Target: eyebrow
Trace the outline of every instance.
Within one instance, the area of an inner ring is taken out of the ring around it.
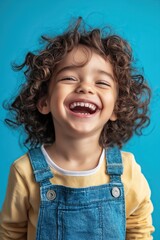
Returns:
[[[79,68],[83,66],[84,65],[75,66],[77,65],[70,65],[66,66],[62,68],[56,72],[56,75],[61,73],[62,72],[66,70],[71,70]],[[94,71],[97,73],[104,74],[111,78],[113,81],[115,80],[112,74],[109,73],[103,70],[95,69]]]

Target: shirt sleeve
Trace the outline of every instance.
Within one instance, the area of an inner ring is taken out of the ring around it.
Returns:
[[[129,188],[127,194],[126,198],[128,203],[127,206],[128,209],[126,219],[126,238],[127,240],[134,239],[149,240],[153,239],[152,237],[152,233],[154,230],[154,228],[152,224],[152,219],[151,215],[153,210],[153,206],[150,198],[151,196],[151,192],[147,181],[144,176],[141,172],[141,169],[139,165],[135,162],[134,157],[133,157],[132,161],[131,180]]]
[[[11,239],[26,240],[27,238],[27,209],[29,208],[28,197],[28,190],[24,180],[20,174],[14,166],[15,165],[12,165],[10,171],[6,196],[0,217],[0,239],[3,240],[13,240]]]

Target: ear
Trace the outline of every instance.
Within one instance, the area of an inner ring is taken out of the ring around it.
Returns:
[[[48,103],[48,99],[46,97],[42,97],[44,98],[39,99],[37,106],[37,108],[40,113],[44,114],[44,115],[49,113],[50,111],[49,104]]]
[[[117,119],[117,115],[113,112],[110,118],[111,121],[116,121]]]

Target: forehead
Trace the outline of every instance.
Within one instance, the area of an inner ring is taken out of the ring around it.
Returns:
[[[63,67],[70,65],[73,66],[82,67],[88,64],[89,63],[90,67],[92,64],[94,68],[94,64],[97,68],[103,68],[101,69],[109,68],[111,72],[112,70],[112,66],[108,60],[107,57],[105,58],[100,55],[95,49],[87,47],[88,46],[83,45],[79,45],[75,47],[70,51],[66,55],[62,60],[57,66],[57,71]]]
[[[92,51],[91,49],[87,47],[82,45],[77,45],[79,46],[74,47],[71,51],[67,53],[66,57],[62,60],[61,64],[70,63],[79,65],[83,65],[84,64],[88,61],[89,61],[93,53],[93,49]]]

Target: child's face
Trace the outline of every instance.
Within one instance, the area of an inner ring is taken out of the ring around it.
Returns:
[[[41,113],[46,114],[51,112],[53,119],[55,129],[55,133],[59,136],[59,134],[67,134],[76,136],[81,135],[81,136],[94,135],[100,136],[100,135],[105,123],[109,120],[116,121],[116,116],[114,113],[114,108],[117,96],[117,85],[114,79],[112,67],[109,61],[106,60],[92,50],[79,44],[78,48],[75,48],[70,52],[67,55],[58,66],[49,86],[49,92],[44,104],[41,103],[39,109]],[[85,62],[85,65],[81,64]],[[87,50],[87,56],[86,53],[86,48]]]

